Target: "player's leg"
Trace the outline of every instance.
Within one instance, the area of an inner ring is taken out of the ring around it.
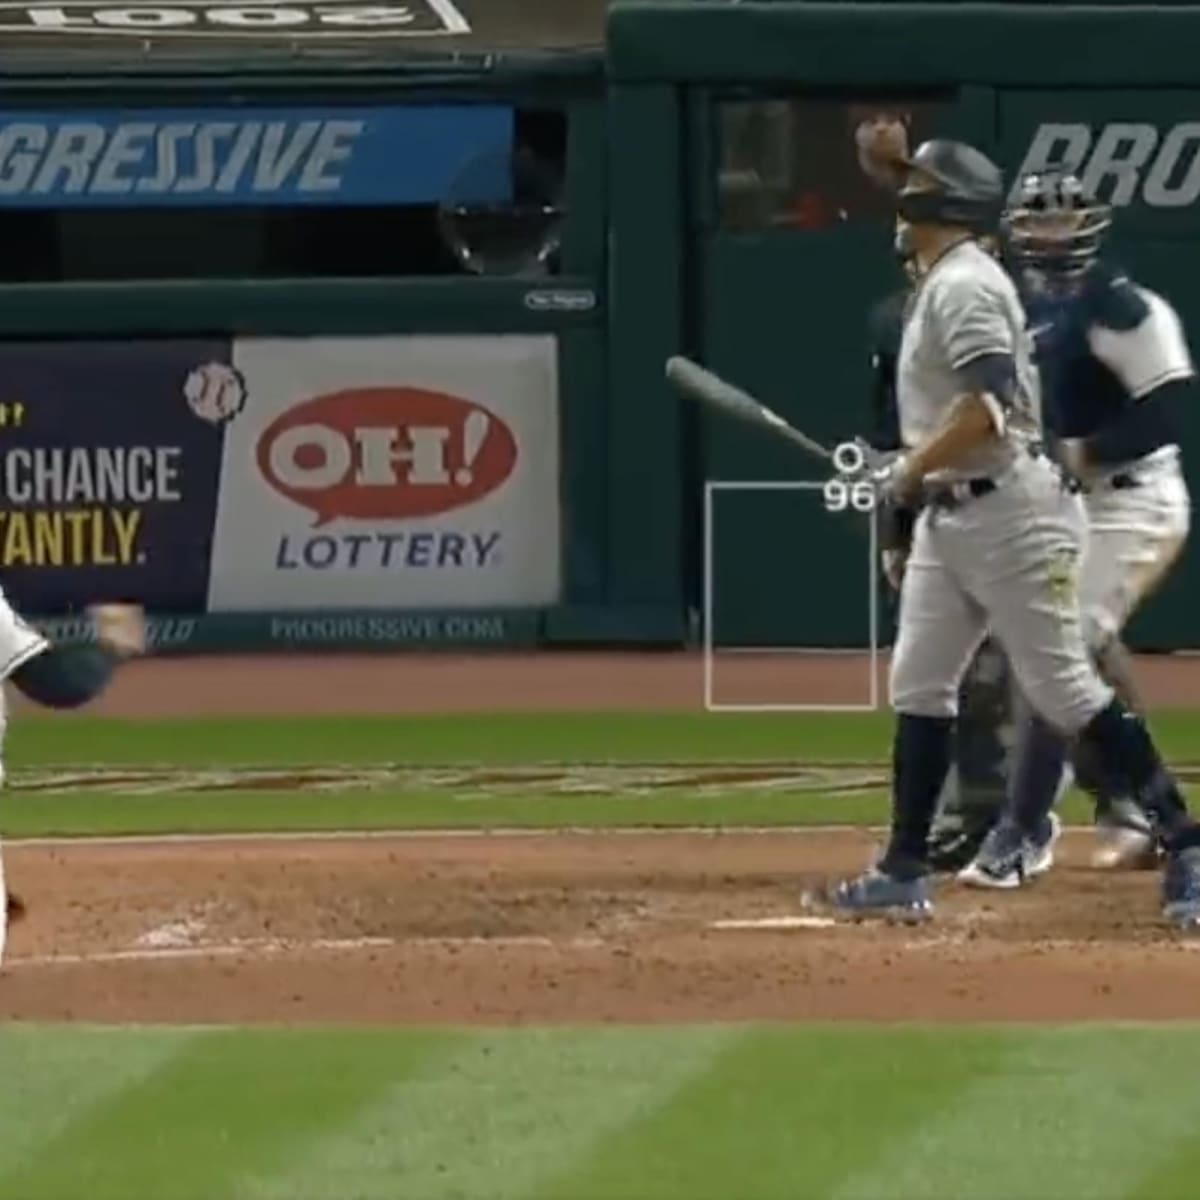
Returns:
[[[1140,469],[1135,487],[1098,487],[1087,497],[1090,549],[1081,575],[1080,595],[1086,635],[1102,673],[1129,709],[1141,711],[1127,652],[1119,640],[1120,632],[1141,603],[1158,587],[1178,559],[1190,525],[1190,501],[1177,458],[1171,457]],[[1076,755],[1079,781],[1096,801],[1097,846],[1092,862],[1099,867],[1153,865],[1155,846],[1148,818],[1128,796],[1112,795],[1099,779],[1084,750]]]
[[[1041,717],[1020,693],[1013,704],[1017,714],[1014,754],[1008,789],[1001,811],[972,860],[957,874],[960,881],[971,886],[996,889],[1012,889],[1047,872],[1054,863],[1055,846],[1060,834],[1060,824],[1053,810],[1069,786],[1072,774],[1067,762],[1068,739]]]
[[[1008,661],[997,641],[987,637],[972,659],[960,685],[952,765],[941,795],[931,834],[929,860],[935,871],[958,871],[974,859],[986,835],[999,818],[1004,807],[1011,767],[1013,731],[1013,685]]]
[[[1077,743],[1072,747],[1071,760],[1078,785],[1094,800],[1096,843],[1091,864],[1101,869],[1128,868],[1152,868],[1158,864],[1159,852],[1150,818],[1131,797],[1111,794],[1087,747]],[[1096,652],[1097,667],[1101,675],[1128,709],[1144,714],[1145,708],[1133,678],[1131,655],[1118,637],[1106,641]]]
[[[1047,475],[1030,473],[1022,486],[996,492],[991,518],[1003,515],[1003,521],[964,530],[956,551],[973,569],[962,578],[987,608],[992,630],[1005,647],[1022,690],[1041,717],[1068,737],[1078,736],[1093,753],[1107,786],[1133,796],[1154,817],[1169,854],[1164,884],[1164,914],[1181,925],[1200,925],[1200,828],[1192,820],[1177,784],[1163,763],[1143,720],[1124,706],[1097,673],[1086,649],[1078,604],[1078,552],[1083,511],[1076,498],[1050,486]]]
[[[913,920],[929,913],[927,882],[929,834],[938,799],[950,765],[959,683],[984,634],[983,613],[966,595],[942,561],[925,517],[918,523],[912,556],[907,566],[901,592],[899,631],[892,658],[890,689],[896,720],[893,743],[893,787],[891,828],[887,848],[877,866],[863,875],[838,885],[829,898],[836,909],[856,915],[885,913]]]

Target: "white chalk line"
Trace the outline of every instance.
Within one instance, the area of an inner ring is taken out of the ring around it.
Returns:
[[[4,838],[5,847],[60,849],[123,846],[180,846],[229,843],[362,842],[451,839],[472,840],[512,840],[561,837],[565,838],[644,837],[664,838],[706,836],[716,839],[727,836],[829,836],[856,833],[877,835],[887,834],[886,826],[847,824],[720,826],[576,826],[349,830],[236,832]],[[1092,825],[1066,825],[1063,832],[1075,834],[1092,831]]]
[[[556,949],[594,949],[607,944],[603,938],[587,937],[557,940],[546,936],[522,935],[488,937],[489,936],[423,936],[399,939],[383,937],[295,940],[236,939],[226,942],[181,946],[142,947],[134,949],[34,956],[9,956],[4,963],[5,972],[15,970],[126,963],[176,962],[182,960],[196,960],[306,955],[312,953],[357,953],[367,950],[485,947],[500,950],[519,948]]]

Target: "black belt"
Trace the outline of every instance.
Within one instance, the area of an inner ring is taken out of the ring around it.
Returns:
[[[998,485],[992,478],[978,477],[947,484],[938,485],[926,490],[926,500],[931,506],[946,509],[954,509],[969,501],[986,495],[996,490]]]
[[[1141,486],[1141,480],[1136,476],[1127,472],[1121,472],[1112,476],[1099,478],[1093,483],[1084,483],[1076,480],[1078,488],[1086,493],[1093,493],[1099,488],[1109,488],[1117,490],[1135,489]]]

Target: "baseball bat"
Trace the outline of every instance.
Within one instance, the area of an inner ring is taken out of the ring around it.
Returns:
[[[743,390],[724,380],[714,373],[683,356],[672,356],[666,362],[666,377],[678,393],[745,422],[760,427],[826,461],[833,459],[833,452],[793,426],[789,422]]]

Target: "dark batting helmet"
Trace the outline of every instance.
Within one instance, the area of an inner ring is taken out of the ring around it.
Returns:
[[[908,179],[898,194],[898,213],[908,223],[958,226],[983,234],[995,230],[1003,205],[1003,176],[999,168],[983,153],[964,143],[946,139],[933,139],[923,142],[906,162],[910,172]]]
[[[1111,208],[1090,195],[1074,175],[1058,170],[1025,176],[1020,180],[1003,215],[1003,230],[1007,254],[1013,263],[1023,269],[1066,280],[1074,279],[1083,274],[1097,257],[1112,220]]]

